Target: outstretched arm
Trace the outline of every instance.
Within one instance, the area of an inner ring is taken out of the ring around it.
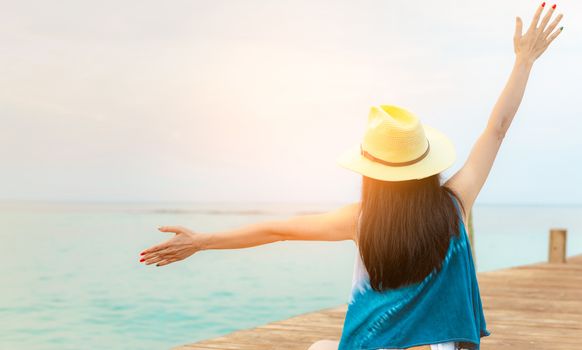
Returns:
[[[512,72],[505,86],[492,111],[485,129],[477,139],[463,167],[444,184],[456,191],[460,196],[466,210],[465,217],[465,222],[477,196],[485,182],[488,176],[503,140],[520,105],[530,73],[535,60],[546,50],[549,45],[562,31],[562,27],[554,30],[561,19],[563,15],[559,14],[548,27],[549,21],[555,9],[554,5],[548,10],[543,19],[538,25],[544,6],[540,5],[537,9],[530,25],[526,33],[522,35],[522,19],[517,16],[514,38],[514,44],[515,60]]]
[[[193,231],[181,226],[164,226],[159,228],[160,231],[165,232],[175,233],[175,236],[164,242],[143,251],[141,261],[148,265],[155,263],[159,266],[182,260],[199,251],[213,249],[234,249],[251,247],[286,240],[303,240],[334,241],[354,239],[356,222],[359,211],[359,203],[353,203],[329,212],[318,214],[299,215],[283,220],[273,220],[249,224],[233,230],[211,233],[202,233]]]

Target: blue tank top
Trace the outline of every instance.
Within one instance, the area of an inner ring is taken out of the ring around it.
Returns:
[[[449,194],[454,202],[459,218],[459,235],[451,237],[449,247],[439,271],[434,270],[420,282],[397,288],[378,292],[372,289],[368,278],[362,278],[352,290],[350,297],[338,350],[368,350],[388,348],[407,348],[416,346],[449,342],[459,342],[464,348],[480,350],[480,338],[492,334],[487,330],[470,246],[459,206],[455,197]]]

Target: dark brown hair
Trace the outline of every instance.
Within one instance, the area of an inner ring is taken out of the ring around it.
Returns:
[[[451,189],[441,185],[441,177],[439,173],[425,178],[402,181],[383,181],[364,176],[362,185],[361,224],[357,239],[362,260],[370,277],[370,285],[374,290],[379,291],[395,288],[422,281],[433,269],[439,270],[448,249],[451,236],[459,234],[458,230],[460,221],[453,200],[446,192],[455,196],[463,209],[462,203]]]

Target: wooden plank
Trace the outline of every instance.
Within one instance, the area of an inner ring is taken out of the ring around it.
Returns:
[[[488,337],[482,338],[481,346],[482,350],[535,350],[539,349],[568,350],[582,348],[582,255],[567,258],[565,263],[539,263],[495,271],[478,273],[479,286],[488,327],[492,334]],[[347,308],[345,304],[339,306],[300,315],[284,320],[276,321],[254,328],[241,330],[219,337],[177,347],[174,349],[187,350],[215,350],[219,349],[232,350],[305,350],[314,342],[321,339],[330,339],[339,340]]]

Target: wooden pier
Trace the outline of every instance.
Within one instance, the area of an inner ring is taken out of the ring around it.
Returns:
[[[491,332],[490,336],[481,338],[481,349],[486,350],[535,350],[539,349],[558,350],[582,349],[582,254],[565,259],[565,230],[552,230],[550,234],[549,261],[494,271],[478,273],[478,279],[487,326]],[[287,319],[266,324],[252,329],[240,330],[224,336],[176,347],[177,350],[215,350],[219,349],[240,350],[266,350],[270,349],[305,350],[314,342],[321,339],[329,339],[340,340],[347,305],[340,306],[304,314]]]

